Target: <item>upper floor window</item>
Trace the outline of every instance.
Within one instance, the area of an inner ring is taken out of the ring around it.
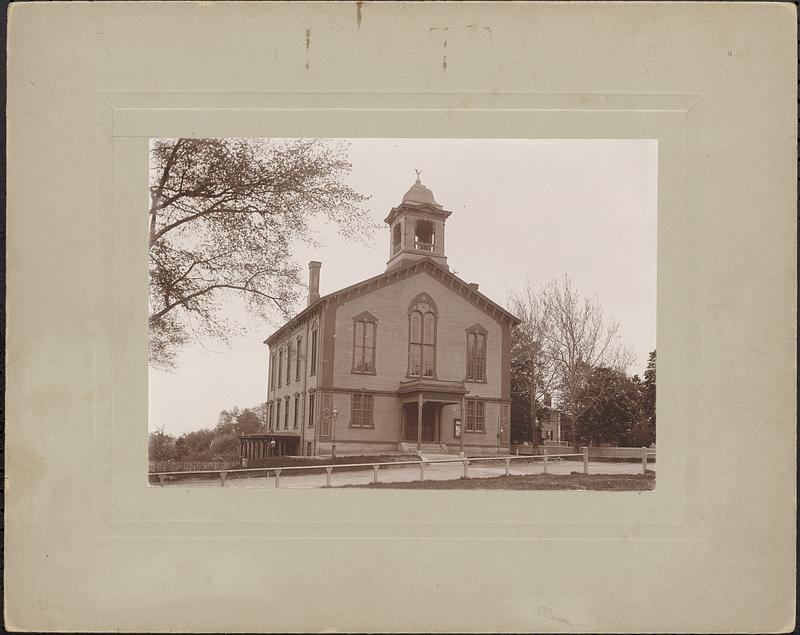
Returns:
[[[352,373],[363,374],[375,374],[375,354],[377,319],[368,312],[363,312],[354,318],[354,333]]]
[[[466,400],[466,417],[465,428],[467,432],[485,432],[485,402],[476,400]]]
[[[310,374],[315,375],[316,374],[317,356],[317,348],[318,332],[316,326],[314,326],[311,331]]]
[[[278,355],[278,365],[276,369],[277,381],[277,387],[281,387],[282,383],[281,377],[282,377],[283,364],[284,352],[282,348]]]
[[[435,243],[435,233],[434,224],[430,221],[424,220],[420,220],[415,223],[415,249],[426,251],[434,251]]]
[[[285,382],[287,386],[291,381],[290,369],[292,352],[292,344],[290,340],[287,346],[286,358],[285,375]]]
[[[268,430],[272,431],[273,427],[273,403],[269,401],[268,410]]]
[[[436,306],[428,295],[423,293],[417,296],[412,302],[409,309],[409,359],[408,372],[409,376],[424,377],[436,377],[436,327],[437,313]]]
[[[469,381],[482,382],[486,382],[486,352],[487,330],[478,324],[475,324],[466,331],[467,368],[466,379]]]
[[[290,397],[287,395],[285,399],[284,422],[283,429],[288,429],[289,419],[289,415]]]
[[[297,338],[296,348],[297,352],[296,356],[295,369],[295,380],[298,381],[300,380],[300,374],[301,370],[300,363],[300,352],[302,349],[302,336]]]
[[[276,400],[275,417],[275,425],[274,427],[276,431],[280,428],[281,414],[281,403],[280,399]]]
[[[298,423],[300,407],[300,396],[295,394],[294,403],[293,424],[293,428],[296,429],[298,428]]]
[[[276,355],[272,354],[270,359],[269,380],[269,388],[274,388],[274,382],[275,360],[275,356]]]
[[[351,395],[351,412],[350,427],[373,427],[373,396],[369,394],[357,393]]]

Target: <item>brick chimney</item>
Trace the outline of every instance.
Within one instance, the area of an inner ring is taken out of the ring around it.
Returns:
[[[309,261],[308,301],[307,304],[309,306],[320,299],[319,287],[320,275],[320,271],[322,263],[317,261]]]

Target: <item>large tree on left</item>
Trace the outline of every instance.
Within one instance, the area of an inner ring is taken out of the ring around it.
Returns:
[[[360,205],[366,198],[344,183],[351,169],[344,143],[312,139],[277,140],[263,139],[179,139],[157,139],[151,145],[149,231],[150,259],[150,363],[163,369],[174,366],[177,351],[193,337],[203,335],[226,341],[242,327],[227,318],[222,308],[226,300],[237,296],[245,300],[248,309],[256,315],[288,317],[298,296],[301,283],[300,269],[289,253],[293,244],[312,241],[311,218],[321,215],[337,224],[341,234],[356,240],[367,240],[374,226]]]

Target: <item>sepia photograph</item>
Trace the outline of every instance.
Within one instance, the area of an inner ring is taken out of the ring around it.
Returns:
[[[158,138],[150,142],[149,483],[155,486],[199,486],[319,488],[654,490],[656,468],[656,273],[657,141],[645,139],[376,139]]]
[[[121,2],[13,2],[8,12],[7,195],[4,529],[4,627],[11,633],[790,633],[796,631],[797,407],[797,6],[778,2],[360,2]]]

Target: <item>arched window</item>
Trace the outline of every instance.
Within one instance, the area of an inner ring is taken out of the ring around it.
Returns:
[[[466,369],[466,381],[482,382],[486,382],[486,354],[487,330],[479,324],[475,324],[466,330],[466,354],[467,358]]]
[[[435,234],[434,225],[431,221],[423,220],[418,220],[415,225],[415,247],[417,250],[430,251],[430,252],[434,251],[435,239]]]
[[[409,308],[409,354],[408,375],[416,377],[436,377],[436,333],[437,309],[429,295],[423,293],[416,297],[412,302]]]
[[[375,374],[375,360],[376,340],[377,318],[366,311],[354,317],[353,363],[351,373],[362,374]]]

